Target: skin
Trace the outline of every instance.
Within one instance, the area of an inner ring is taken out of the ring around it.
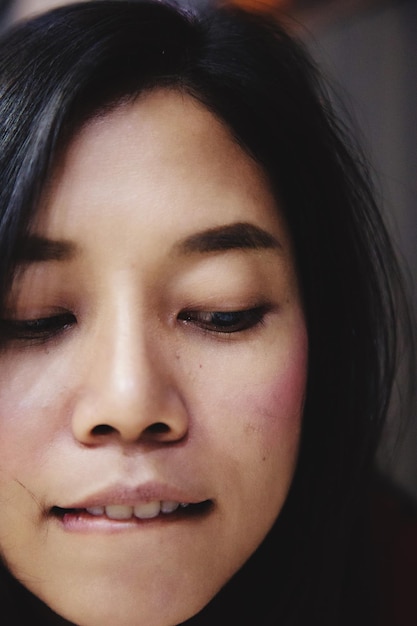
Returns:
[[[17,21],[31,17],[48,10],[54,9],[58,7],[70,4],[71,0],[14,0],[11,12],[10,21],[12,22]]]
[[[228,130],[198,102],[178,92],[159,89],[88,122],[72,140],[48,188],[32,230],[34,235],[65,243],[47,259],[22,262],[11,291],[7,311],[11,333],[0,360],[0,494],[0,547],[10,571],[59,615],[80,626],[173,626],[196,614],[237,571],[264,539],[280,512],[292,480],[297,459],[307,368],[307,333],[289,235],[261,168],[234,142]],[[161,515],[153,519],[116,521],[79,512],[58,517],[52,508],[169,499],[191,502],[210,501],[202,514],[191,516]],[[194,235],[236,223],[253,224],[270,235],[271,241],[247,248],[234,240],[232,249],[202,250]],[[211,312],[238,312],[233,332],[213,323]],[[57,318],[53,331],[28,331],[26,320]],[[259,309],[254,317],[244,312]]]

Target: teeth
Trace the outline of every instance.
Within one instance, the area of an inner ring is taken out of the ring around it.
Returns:
[[[141,519],[146,519],[153,518],[159,515],[161,508],[161,503],[158,501],[152,501],[154,502],[142,503],[139,504],[134,507],[133,512],[134,516]]]
[[[161,502],[161,512],[165,514],[168,514],[174,512],[179,507],[179,503],[178,502],[170,501],[165,501]]]
[[[118,520],[126,520],[132,518],[132,507],[125,505],[110,505],[105,507],[105,512],[107,517],[111,519]]]
[[[177,510],[179,506],[184,507],[188,506],[188,503],[181,503],[173,501],[152,501],[150,502],[143,502],[134,506],[124,505],[113,505],[88,507],[85,511],[94,516],[101,516],[106,515],[109,519],[118,520],[128,520],[134,517],[141,519],[149,519],[157,517],[160,513],[167,514],[171,513]]]
[[[100,516],[104,514],[104,512],[105,508],[102,506],[97,506],[95,507],[91,507],[86,509],[88,513],[89,513],[94,516]]]

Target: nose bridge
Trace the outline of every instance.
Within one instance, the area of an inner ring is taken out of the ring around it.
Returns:
[[[105,338],[99,339],[105,347],[105,355],[103,359],[103,364],[102,380],[97,382],[113,397],[115,402],[128,405],[138,402],[145,403],[149,401],[148,395],[160,382],[156,371],[151,372],[157,360],[152,353],[156,351],[155,341],[146,341],[146,323],[142,316],[137,309],[131,309],[127,306],[119,306],[114,311],[114,319],[105,332]]]
[[[128,441],[135,441],[150,437],[162,440],[170,440],[182,437],[186,430],[186,410],[171,378],[165,360],[166,351],[159,346],[160,338],[151,319],[147,320],[137,302],[129,302],[129,298],[117,298],[97,319],[94,331],[91,336],[89,365],[83,385],[83,391],[74,414],[73,429],[76,437],[86,443],[94,443],[97,436],[110,435]]]

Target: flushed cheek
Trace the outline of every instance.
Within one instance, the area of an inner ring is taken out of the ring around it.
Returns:
[[[307,362],[307,358],[301,353],[298,359],[294,359],[278,372],[269,374],[268,378],[253,388],[248,389],[245,399],[247,422],[247,428],[257,433],[265,453],[277,448],[298,447],[298,442],[301,426],[305,395]]]
[[[255,446],[255,441],[264,454],[287,449],[291,451],[298,447],[298,442],[304,405],[308,362],[308,346],[306,334],[302,326],[299,332],[294,336],[290,346],[284,351],[275,350],[275,355],[268,358],[258,358],[250,360],[258,365],[254,368],[241,366],[239,371],[234,371],[226,384],[224,376],[218,383],[217,392],[214,384],[210,397],[217,405],[219,414],[228,418],[226,422],[234,431],[234,437],[241,431],[243,438],[250,433],[249,445]],[[271,348],[270,353],[274,354]]]

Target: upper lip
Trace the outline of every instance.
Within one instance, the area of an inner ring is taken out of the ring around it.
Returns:
[[[209,498],[201,496],[193,489],[182,489],[175,486],[162,483],[148,483],[134,486],[118,483],[104,488],[67,504],[58,504],[59,508],[68,509],[84,509],[97,506],[116,505],[125,505],[134,506],[140,502],[163,501],[172,501],[182,503],[201,503]]]

